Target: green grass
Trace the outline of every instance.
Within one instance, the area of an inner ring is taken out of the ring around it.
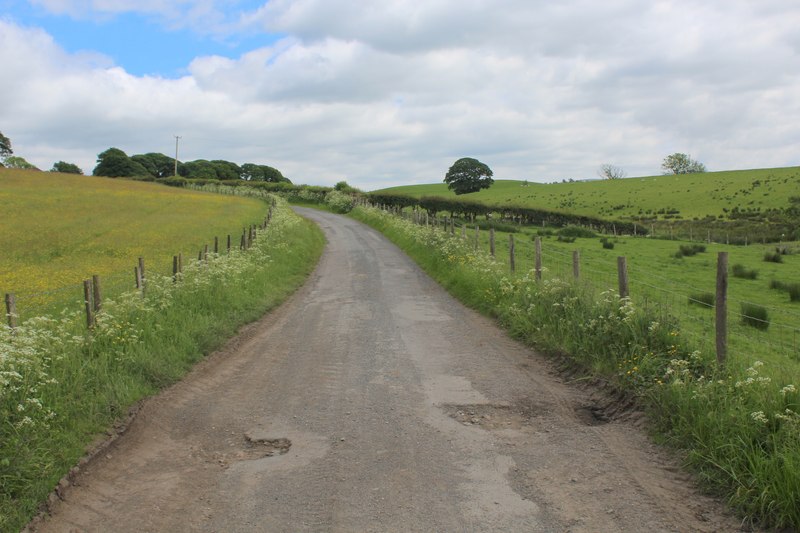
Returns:
[[[512,180],[498,180],[488,189],[459,197],[498,206],[513,205],[539,208],[610,219],[627,219],[636,220],[656,217],[662,220],[703,218],[707,216],[728,218],[731,210],[785,208],[790,206],[789,197],[800,195],[800,167],[712,172],[700,174],[652,176],[611,180],[596,180],[580,182],[543,184]],[[431,196],[456,197],[444,183],[393,187],[374,192],[410,195],[414,197]]]
[[[800,396],[798,362],[770,345],[774,319],[767,334],[740,324],[734,316],[729,319],[730,332],[748,328],[744,335],[732,335],[728,363],[720,369],[716,364],[712,336],[709,343],[710,308],[688,304],[687,294],[702,294],[686,284],[686,279],[703,288],[714,282],[716,244],[707,246],[707,252],[680,259],[674,257],[675,242],[640,239],[617,239],[618,247],[626,250],[628,255],[632,299],[620,299],[616,294],[615,254],[598,246],[597,239],[579,239],[568,245],[552,239],[544,243],[544,280],[537,282],[528,268],[532,265],[530,247],[519,247],[517,275],[510,275],[505,251],[498,251],[497,261],[488,257],[485,236],[475,248],[473,230],[464,239],[415,225],[374,209],[357,208],[351,215],[383,232],[453,294],[468,305],[496,318],[515,336],[545,351],[566,355],[637,397],[647,408],[659,439],[685,452],[686,461],[709,491],[723,496],[748,521],[768,527],[796,530],[800,525],[797,495],[800,488]],[[732,278],[732,294],[751,295],[768,290],[767,282]],[[744,265],[760,262],[763,248],[750,247],[729,250],[742,256]],[[577,244],[581,252],[581,280],[572,279],[571,252]],[[703,268],[686,268],[687,261],[702,264]],[[507,239],[498,237],[498,249]],[[677,282],[669,280],[677,272]]]
[[[269,226],[246,252],[235,250],[229,255],[211,255],[208,262],[188,261],[178,284],[168,276],[149,275],[145,296],[133,291],[105,301],[96,328],[89,335],[80,311],[69,311],[58,317],[28,319],[13,332],[6,326],[0,327],[0,460],[0,531],[18,531],[36,512],[40,504],[85,451],[88,444],[125,413],[133,403],[180,379],[192,365],[232,336],[241,325],[254,320],[276,306],[305,281],[324,248],[324,236],[315,225],[295,215],[281,201]],[[262,220],[268,207],[260,203]]]
[[[147,268],[153,272],[166,273],[171,269],[173,255],[181,253],[185,259],[195,257],[204,245],[212,245],[215,235],[225,242],[227,234],[232,234],[236,244],[243,227],[260,221],[264,215],[263,203],[253,198],[224,196],[136,181],[44,172],[24,171],[0,168],[0,204],[4,207],[0,222],[0,293],[15,293],[18,311],[24,317],[32,316],[66,304],[74,305],[82,299],[81,281],[97,274],[103,279],[106,292],[114,293],[117,286],[128,288],[134,285],[133,268],[140,256],[145,258]]]

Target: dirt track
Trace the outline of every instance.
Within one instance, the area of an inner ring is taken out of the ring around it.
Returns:
[[[459,305],[381,235],[345,217],[301,209],[302,214],[322,224],[330,243],[307,285],[279,310],[247,328],[229,346],[200,364],[186,379],[144,405],[126,433],[84,467],[53,508],[53,516],[35,526],[35,531],[200,531],[233,532],[503,531],[582,532],[738,531],[740,525],[713,501],[698,495],[669,458],[650,443],[629,418],[616,419],[598,394],[565,383],[543,358],[504,336],[491,322]]]

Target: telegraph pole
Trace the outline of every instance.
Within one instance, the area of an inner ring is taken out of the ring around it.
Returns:
[[[179,140],[182,137],[175,135],[176,144],[175,151],[174,172],[174,176],[178,176],[178,146]]]

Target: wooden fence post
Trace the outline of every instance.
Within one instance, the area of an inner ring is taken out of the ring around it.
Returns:
[[[144,292],[146,282],[145,265],[145,263],[143,257],[139,257],[138,260],[139,270],[141,281],[141,288]]]
[[[542,250],[541,237],[537,236],[535,240],[535,280],[542,280]]]
[[[96,322],[96,314],[100,312],[102,305],[102,293],[99,275],[92,275],[93,301],[93,307],[95,314],[95,324]]]
[[[229,233],[227,236],[227,253],[230,253],[231,247],[231,236]]]
[[[5,298],[6,312],[8,324],[11,329],[15,329],[17,326],[17,319],[18,317],[16,307],[16,303],[14,294],[10,293],[6,293]]]
[[[138,266],[134,266],[134,270],[136,285],[136,289],[141,290],[143,290],[143,282],[140,270]]]
[[[178,276],[178,267],[179,269],[178,256],[176,255],[174,256],[173,257],[173,269],[172,267],[173,273],[173,282],[177,282]]]
[[[489,238],[490,244],[490,253],[493,258],[495,257],[495,232],[494,227],[490,228],[490,234]]]
[[[214,238],[214,248],[213,250],[214,254],[218,254],[219,252],[219,239],[216,235]]]
[[[618,268],[618,276],[619,292],[620,298],[627,298],[629,295],[629,286],[627,266],[626,258],[624,256],[620,256],[617,258]]]
[[[580,278],[580,251],[576,250],[572,252],[573,266],[573,275],[576,281]]]
[[[209,261],[208,260],[208,255],[209,247],[206,243],[206,245],[204,245],[202,257],[205,262]]]
[[[727,344],[727,298],[728,276],[728,252],[718,252],[717,274],[716,295],[715,305],[716,311],[716,348],[717,364],[720,368],[724,366],[726,362]]]
[[[510,268],[511,274],[515,273],[515,246],[513,234],[509,234],[509,248]]]
[[[93,293],[91,280],[83,280],[84,293],[84,297],[85,307],[86,316],[87,328],[91,329],[95,326],[94,319],[92,301],[92,293]]]
[[[246,235],[244,231],[242,232],[240,243],[240,250],[244,250],[246,245]]]

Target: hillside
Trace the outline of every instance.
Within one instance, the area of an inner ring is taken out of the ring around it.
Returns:
[[[67,174],[6,169],[0,168],[0,201],[4,215],[0,221],[0,291],[16,293],[22,314],[63,297],[63,288],[72,297],[80,297],[81,281],[94,274],[103,276],[107,286],[118,279],[131,286],[133,268],[139,256],[146,258],[150,271],[167,273],[171,267],[173,255],[181,253],[187,258],[196,257],[199,249],[212,242],[215,235],[223,238],[230,232],[237,237],[243,227],[264,217],[264,203],[254,199],[216,195],[143,182]]]
[[[727,218],[734,209],[764,212],[771,209],[784,209],[790,206],[789,197],[800,196],[800,167],[729,171],[682,175],[666,175],[609,180],[599,180],[565,183],[543,184],[512,180],[497,180],[490,189],[460,196],[464,199],[475,200],[494,205],[511,205],[540,208],[605,218],[624,219],[701,219],[706,217]],[[373,192],[410,195],[415,197],[428,196],[456,197],[444,183],[394,187]]]

